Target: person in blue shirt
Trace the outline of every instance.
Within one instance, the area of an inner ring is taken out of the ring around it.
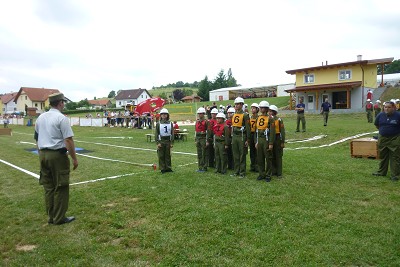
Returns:
[[[325,126],[327,126],[328,119],[329,113],[331,110],[331,105],[328,101],[328,98],[327,98],[324,100],[326,101],[321,104],[321,109],[320,111],[322,115],[323,113],[324,125]]]
[[[389,101],[384,103],[384,112],[379,113],[374,122],[375,125],[379,131],[378,142],[378,147],[380,160],[379,169],[376,173],[373,173],[373,175],[378,176],[386,176],[390,163],[391,181],[397,181],[400,177],[400,112],[396,111],[396,107],[394,101]]]
[[[305,106],[305,105],[303,102],[303,98],[299,98],[299,104],[297,104],[295,109],[297,112],[297,125],[296,132],[299,132],[300,121],[301,121],[302,127],[302,132],[305,132],[306,130],[306,122],[304,114]]]

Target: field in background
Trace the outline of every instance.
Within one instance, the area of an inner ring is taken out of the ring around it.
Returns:
[[[51,265],[78,266],[148,266],[158,265],[255,266],[271,265],[290,266],[374,265],[389,266],[400,265],[399,217],[400,207],[399,183],[393,183],[387,178],[371,176],[378,166],[378,160],[350,158],[350,141],[334,143],[357,134],[367,133],[364,137],[374,136],[375,127],[368,123],[365,114],[339,114],[331,113],[327,127],[323,126],[322,117],[318,115],[307,115],[307,132],[295,134],[295,115],[289,114],[284,117],[288,141],[284,155],[284,178],[267,183],[256,181],[257,174],[249,172],[245,180],[216,174],[211,170],[203,174],[194,172],[197,168],[192,126],[186,126],[189,132],[188,142],[175,142],[172,158],[174,173],[162,175],[151,166],[157,159],[154,142],[146,142],[145,134],[152,130],[109,128],[74,127],[76,146],[88,150],[78,155],[80,167],[71,174],[71,197],[68,215],[75,215],[77,220],[68,225],[49,226],[44,212],[43,191],[36,178],[4,163],[7,162],[38,175],[38,157],[28,150],[34,149],[32,127],[12,126],[13,136],[0,136],[0,185],[0,203],[2,210],[0,252],[2,266],[47,266]],[[323,136],[315,141],[304,141],[315,136]]]

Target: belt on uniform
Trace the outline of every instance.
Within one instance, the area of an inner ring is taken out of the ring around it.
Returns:
[[[56,149],[44,148],[40,149],[40,151],[52,151],[61,153],[65,153],[67,152],[67,148],[63,147],[65,148]]]
[[[261,132],[256,133],[258,134],[258,138],[259,137],[265,136],[265,131]]]
[[[171,138],[171,136],[161,136],[160,139],[163,140],[170,140]]]

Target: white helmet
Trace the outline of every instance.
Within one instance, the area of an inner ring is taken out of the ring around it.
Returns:
[[[227,113],[235,113],[235,109],[232,107],[230,107],[227,111]]]
[[[211,114],[218,114],[218,110],[215,108],[214,108],[211,110]],[[198,113],[199,113],[199,112],[198,111]]]
[[[278,112],[278,107],[275,105],[271,105],[269,108],[269,110],[272,110]]]
[[[367,101],[372,101],[369,99],[367,99]]]
[[[381,103],[381,101],[380,100],[376,100],[377,103]]]
[[[165,108],[164,108],[160,110],[160,114],[164,114],[162,113],[166,114],[169,114],[168,110]]]
[[[198,115],[200,113],[206,113],[205,108],[201,107],[200,108],[199,107],[197,111]]]
[[[240,97],[238,97],[234,100],[234,104],[240,103],[244,104],[244,99]]]
[[[390,102],[396,103],[396,99],[391,99]]]
[[[259,108],[259,105],[256,103],[254,103],[250,106],[253,107]]]
[[[223,113],[218,113],[216,117],[217,118],[221,118],[226,119],[225,114]]]
[[[266,101],[261,101],[259,104],[259,108],[263,108],[261,107],[268,108],[269,107],[269,103]]]

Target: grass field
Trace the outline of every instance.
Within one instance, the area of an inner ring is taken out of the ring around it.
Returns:
[[[74,127],[76,146],[89,151],[78,155],[79,168],[71,173],[70,202],[68,216],[76,216],[77,220],[69,224],[58,226],[48,225],[44,209],[43,190],[36,177],[39,172],[38,156],[27,150],[34,148],[32,127],[12,126],[13,136],[0,136],[0,172],[1,238],[0,242],[1,266],[268,266],[400,266],[400,184],[385,178],[372,176],[378,165],[378,160],[350,157],[350,140],[333,143],[359,134],[368,137],[374,136],[375,126],[367,123],[366,114],[339,114],[331,113],[327,127],[323,127],[322,118],[318,115],[307,115],[307,133],[295,133],[295,115],[284,116],[288,142],[284,155],[283,179],[273,179],[271,183],[256,180],[257,174],[250,173],[243,179],[212,173],[195,173],[197,168],[192,126],[186,127],[190,134],[187,142],[175,142],[172,158],[174,172],[162,175],[151,167],[157,160],[154,143],[146,142],[145,134],[152,131],[135,129]],[[314,141],[300,142],[315,136],[325,136]]]

